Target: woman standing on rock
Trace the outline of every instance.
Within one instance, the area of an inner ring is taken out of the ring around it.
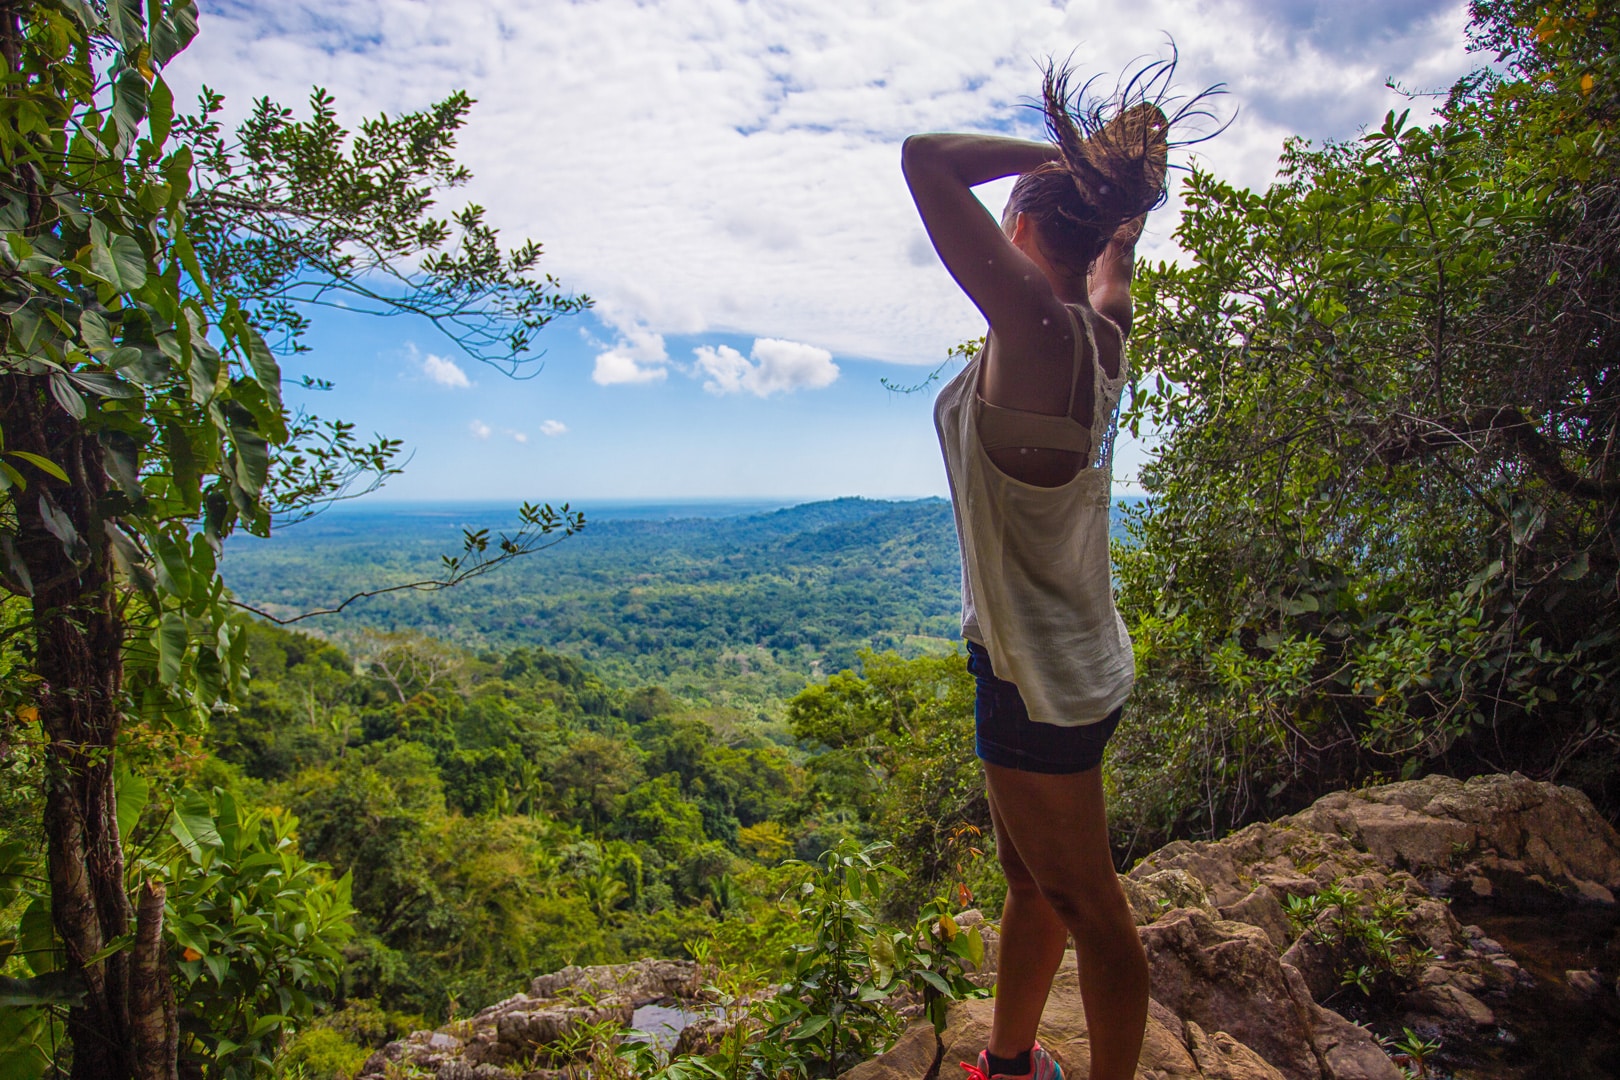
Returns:
[[[999,858],[1007,878],[992,1036],[969,1078],[1061,1080],[1062,1070],[1036,1041],[1037,1024],[1071,932],[1091,1042],[1091,1080],[1121,1080],[1134,1076],[1148,1009],[1148,967],[1109,849],[1100,761],[1135,677],[1130,640],[1113,603],[1108,548],[1112,442],[1126,364],[1123,342],[1130,327],[1134,246],[1147,212],[1163,202],[1169,130],[1189,109],[1169,120],[1161,109],[1174,59],[1144,68],[1108,102],[1071,108],[1067,69],[1048,68],[1042,97],[1051,143],[961,133],[914,135],[903,146],[903,169],[925,227],[946,268],[990,323],[985,347],[939,395],[934,416],[947,467],[963,563],[963,633],[977,680],[976,753],[983,760]],[[1019,176],[999,226],[971,192],[976,185],[1010,175]]]

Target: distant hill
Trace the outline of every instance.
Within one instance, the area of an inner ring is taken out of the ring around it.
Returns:
[[[431,593],[395,593],[362,601],[340,616],[322,616],[300,626],[340,638],[361,627],[418,631],[477,650],[532,643],[590,660],[623,681],[659,683],[685,697],[761,710],[800,689],[808,678],[852,665],[863,646],[912,653],[952,649],[958,640],[959,567],[950,506],[940,498],[900,502],[847,498],[726,517],[682,517],[677,505],[662,520],[624,517],[589,523],[583,534],[454,589]],[[359,590],[432,576],[440,554],[458,549],[461,527],[499,527],[514,520],[509,512],[445,505],[436,507],[345,509],[288,529],[268,541],[232,540],[224,565],[225,579],[241,600],[283,616],[331,603]]]

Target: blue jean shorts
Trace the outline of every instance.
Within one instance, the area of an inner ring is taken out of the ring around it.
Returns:
[[[1032,721],[1016,685],[995,676],[987,649],[975,642],[968,640],[968,669],[976,678],[975,720],[976,724],[976,755],[987,763],[1014,770],[1050,774],[1078,774],[1100,766],[1106,745],[1120,721],[1122,709],[1118,708],[1100,722],[1074,726],[1063,726]]]

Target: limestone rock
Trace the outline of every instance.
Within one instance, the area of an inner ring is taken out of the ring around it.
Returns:
[[[636,1007],[666,1000],[687,1000],[697,997],[705,976],[700,965],[692,961],[644,959],[635,963],[582,968],[575,966],[566,967],[557,972],[536,977],[530,984],[530,997],[545,999],[571,996],[598,998],[611,995],[628,999]]]
[[[1223,1030],[1207,1034],[1194,1022],[1188,1021],[1186,1025],[1188,1040],[1199,1073],[1207,1080],[1290,1080],[1286,1076],[1254,1051]]]
[[[635,1006],[626,998],[608,998],[595,1004],[578,1006],[561,1005],[529,1011],[513,1010],[498,1017],[496,1022],[497,1040],[503,1049],[512,1048],[520,1054],[525,1051],[547,1047],[575,1029],[612,1021],[622,1026],[630,1022]]]
[[[1586,797],[1575,789],[1533,781],[1518,774],[1477,777],[1466,781],[1440,776],[1325,796],[1307,810],[1284,821],[1342,835],[1365,848],[1386,866],[1403,868],[1419,876],[1434,875],[1463,880],[1486,879],[1486,896],[1505,878],[1512,884],[1543,882],[1566,893],[1598,902],[1611,902],[1620,884],[1620,838]]]
[[[1472,1026],[1481,1029],[1493,1027],[1496,1021],[1494,1012],[1470,992],[1450,982],[1443,982],[1433,985],[1426,985],[1406,997],[1404,1004],[1412,1015],[1435,1017],[1441,1021]]]
[[[1249,924],[1220,920],[1196,909],[1179,909],[1140,931],[1152,973],[1152,997],[1191,1024],[1196,1023],[1201,1030],[1224,1032],[1246,1045],[1290,1080],[1314,1080],[1322,1074],[1312,1049],[1308,1021],[1292,997],[1279,957],[1265,932]]]
[[[723,1018],[715,1017],[705,1017],[697,1020],[679,1032],[672,1053],[677,1057],[683,1054],[704,1055],[713,1053],[720,1048],[724,1039],[733,1030],[733,1025]]]
[[[1280,960],[1283,965],[1294,969],[1302,978],[1311,998],[1318,1002],[1325,1000],[1339,989],[1340,978],[1336,951],[1316,934],[1307,933],[1301,935],[1281,956]]]
[[[516,1063],[531,1061],[578,1026],[608,1022],[626,1026],[637,1006],[659,1002],[695,999],[704,977],[700,966],[690,961],[645,960],[632,964],[582,968],[572,966],[532,981],[529,994],[518,994],[491,1005],[447,1030],[414,1032],[374,1053],[364,1064],[355,1080],[379,1080],[411,1070],[443,1080],[550,1080],[565,1074],[546,1070],[513,1071]]]
[[[1404,1075],[1384,1051],[1372,1034],[1331,1010],[1317,1007],[1313,1024],[1313,1045],[1328,1080],[1404,1080]]]
[[[987,1045],[994,1001],[980,998],[953,1006],[947,1028],[937,1042],[931,1024],[923,1020],[912,1024],[889,1051],[844,1073],[840,1080],[924,1080],[938,1059],[942,1065],[939,1075],[944,1076],[959,1061],[973,1062]],[[1067,953],[1053,986],[1037,1037],[1064,1067],[1068,1076],[1085,1077],[1090,1061],[1089,1036],[1079,990],[1073,951]],[[1197,1080],[1201,1075],[1180,1035],[1181,1021],[1161,1007],[1154,1007],[1147,1024],[1138,1075],[1169,1080]]]
[[[1335,1011],[1316,1004],[1298,970],[1285,962],[1283,968],[1295,1004],[1309,1019],[1312,1047],[1320,1063],[1325,1080],[1405,1080],[1405,1076],[1393,1063],[1371,1032],[1347,1020]]]
[[[1582,996],[1595,997],[1602,991],[1602,984],[1600,972],[1595,970],[1571,970],[1565,972],[1565,980],[1570,987]]]
[[[1272,889],[1266,885],[1261,885],[1236,903],[1221,908],[1219,913],[1223,919],[1247,923],[1263,930],[1275,948],[1281,951],[1289,948],[1294,936],[1287,915]]]

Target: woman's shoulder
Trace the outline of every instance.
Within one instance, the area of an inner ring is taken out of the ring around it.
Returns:
[[[1103,379],[1111,381],[1122,377],[1124,370],[1124,345],[1126,336],[1118,324],[1089,304],[1066,304],[1081,323],[1093,354],[1092,359]]]

